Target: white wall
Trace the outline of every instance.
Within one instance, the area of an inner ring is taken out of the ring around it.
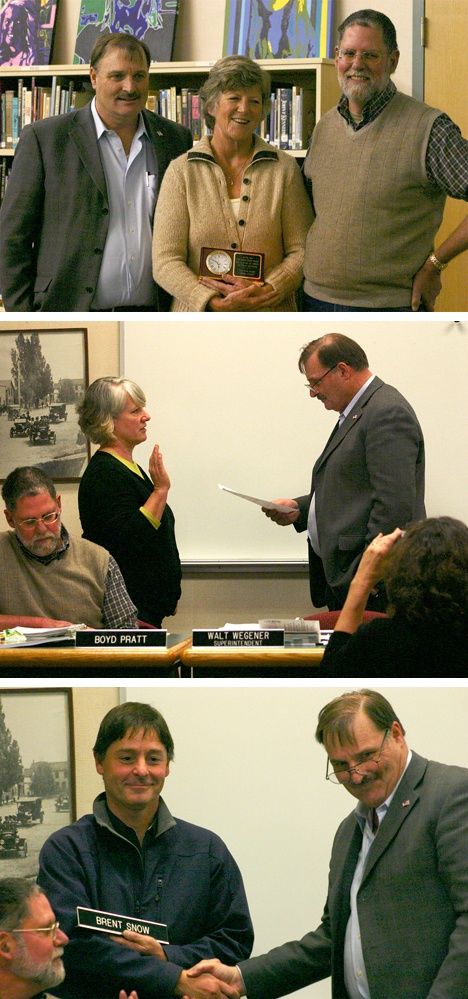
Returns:
[[[429,515],[449,514],[468,521],[468,471],[460,457],[468,452],[468,424],[464,416],[465,374],[468,362],[468,337],[455,322],[428,320],[377,321],[372,315],[358,321],[339,317],[311,321],[299,317],[259,323],[254,317],[222,323],[201,317],[196,323],[162,321],[158,323],[125,322],[122,371],[144,388],[151,420],[147,442],[138,447],[135,457],[145,468],[154,442],[160,445],[172,483],[169,501],[176,515],[179,550],[183,560],[298,560],[306,558],[306,539],[291,527],[281,529],[265,518],[258,507],[218,490],[218,483],[264,499],[302,495],[309,491],[311,470],[338,418],[305,390],[305,378],[297,366],[301,346],[329,330],[344,333],[358,341],[368,355],[371,371],[400,390],[413,406],[422,426],[427,447],[426,506]]]

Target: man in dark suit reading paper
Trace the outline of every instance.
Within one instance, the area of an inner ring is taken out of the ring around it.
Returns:
[[[90,78],[96,97],[83,108],[35,122],[22,130],[0,214],[0,288],[6,311],[58,311],[167,310],[170,300],[153,280],[151,258],[153,216],[160,183],[170,160],[182,154],[193,144],[189,130],[145,109],[149,84],[150,51],[145,44],[128,34],[104,34],[97,40],[91,54]]]
[[[332,975],[332,999],[460,999],[468,995],[468,856],[465,845],[468,834],[468,769],[426,760],[408,748],[403,727],[389,702],[377,691],[363,690],[338,696],[320,711],[316,737],[327,753],[327,780],[343,786],[357,802],[354,811],[339,825],[332,848],[327,904],[319,927],[301,938],[233,967],[205,960],[187,974],[196,982],[198,973],[210,973],[248,999],[275,999]],[[217,999],[224,999],[221,986]]]
[[[424,444],[422,431],[413,408],[394,387],[386,384],[369,370],[367,356],[358,343],[341,334],[331,333],[312,341],[303,348],[299,360],[299,368],[305,375],[310,396],[341,415],[313,469],[310,493],[295,499],[282,499],[275,501],[293,507],[291,514],[265,509],[265,515],[283,527],[293,523],[297,531],[307,531],[311,597],[315,608],[327,605],[331,611],[342,607],[350,584],[365,548],[378,533],[387,534],[425,517],[424,496]],[[385,612],[387,602],[383,587],[370,596],[367,609]]]

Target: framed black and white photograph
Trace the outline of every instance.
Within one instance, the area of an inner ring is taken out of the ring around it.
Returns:
[[[38,856],[42,845],[51,833],[75,820],[75,793],[73,759],[71,688],[26,689],[19,690],[0,690],[0,877],[36,877],[38,870]]]
[[[81,400],[88,385],[87,329],[35,330],[30,327],[23,330],[0,330],[0,481],[4,480],[15,467],[30,465],[40,466],[55,482],[79,481],[89,458],[89,445],[78,425],[77,405]]]

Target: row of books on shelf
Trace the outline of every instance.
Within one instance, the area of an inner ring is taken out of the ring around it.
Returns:
[[[209,130],[202,116],[199,95],[199,91],[195,89],[170,87],[166,89],[150,90],[146,106],[150,110],[162,116],[185,126],[191,130],[194,141],[198,141],[204,135],[209,134]]]
[[[272,145],[282,149],[298,151],[307,148],[315,123],[315,91],[297,86],[277,88],[271,95],[269,113],[262,124],[264,131],[260,130],[261,136]]]
[[[258,130],[261,137],[274,146],[287,150],[301,150],[307,147],[315,122],[315,91],[296,86],[276,88],[271,94],[269,111]],[[198,91],[182,88],[171,87],[167,89],[150,92],[147,105],[150,110],[188,127],[196,141],[209,132],[201,113]]]
[[[18,90],[5,90],[0,96],[1,103],[0,148],[15,149],[22,129],[27,124],[54,115],[63,114],[82,105],[91,99],[93,93],[88,83],[77,90],[75,80],[63,85],[53,76],[50,86],[36,83],[32,77],[30,87],[26,87],[22,79],[18,79]],[[315,122],[315,93],[311,90],[297,86],[277,88],[271,95],[269,112],[258,130],[261,137],[276,147],[288,150],[300,150],[306,148]],[[172,87],[166,89],[150,90],[146,108],[188,127],[196,141],[209,132],[202,115],[198,90]]]
[[[77,90],[76,82],[72,80],[65,85],[61,84],[56,77],[52,77],[51,85],[36,84],[33,76],[30,82],[30,87],[25,86],[24,81],[19,78],[17,90],[7,89],[0,95],[1,106],[0,127],[0,148],[14,149],[17,145],[22,128],[26,125],[41,119],[60,114],[64,114],[90,99],[91,91]]]
[[[299,150],[307,147],[315,122],[315,91],[300,87],[277,87],[270,96],[270,105],[268,113],[258,129],[259,135],[273,146],[283,149]],[[198,91],[184,88],[169,87],[167,90],[152,90],[148,96],[147,108],[163,116],[188,127],[191,131],[195,142],[209,132],[201,113],[200,102]]]

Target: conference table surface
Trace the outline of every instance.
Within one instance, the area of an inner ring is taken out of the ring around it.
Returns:
[[[180,653],[191,641],[190,637],[179,635],[169,635],[168,640],[168,647],[162,650],[129,648],[119,650],[108,648],[84,648],[49,646],[41,645],[17,648],[4,646],[0,648],[0,677],[36,678],[43,677],[66,677],[75,678],[140,676],[144,677],[177,676]]]
[[[288,678],[315,677],[320,674],[320,664],[324,651],[324,646],[295,647],[234,649],[230,648],[194,648],[190,642],[181,651],[182,675],[193,677],[241,677]]]
[[[5,647],[0,648],[0,678],[46,678],[139,677],[178,677],[187,678],[222,677],[274,677],[315,677],[320,675],[320,664],[324,650],[323,646],[305,648],[243,649],[220,648],[212,649],[193,649],[190,636],[170,635],[167,649],[159,651],[138,649],[80,648],[37,645],[19,648]]]

